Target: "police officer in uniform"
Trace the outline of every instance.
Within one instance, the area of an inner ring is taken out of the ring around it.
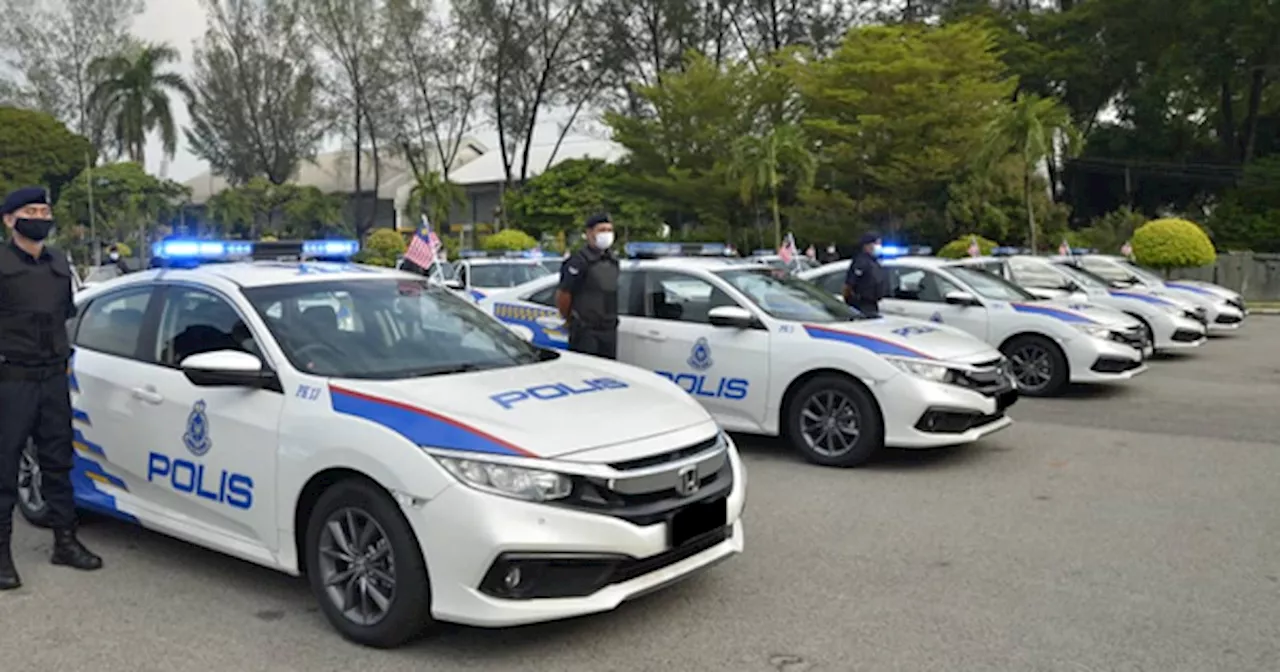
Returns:
[[[30,186],[10,193],[0,206],[0,210],[10,241],[0,246],[0,590],[12,590],[22,585],[10,553],[13,509],[17,499],[19,461],[29,439],[35,443],[47,510],[46,523],[55,531],[51,563],[83,570],[97,570],[103,561],[80,543],[75,534],[76,515],[70,471],[73,465],[72,418],[67,368],[71,352],[65,322],[75,314],[70,266],[66,254],[43,244],[54,226],[46,190]]]
[[[880,244],[880,236],[872,231],[862,235],[859,244],[859,250],[851,262],[846,277],[842,292],[845,302],[867,317],[879,317],[878,302],[889,294],[888,274],[878,262],[876,258]]]
[[[609,251],[614,241],[613,226],[608,215],[598,214],[588,218],[585,229],[587,244],[568,258],[561,268],[559,288],[556,294],[556,304],[569,329],[569,350],[616,360],[618,319],[617,310],[617,294],[620,269],[618,259]]]
[[[115,265],[120,274],[123,275],[131,273],[126,261],[121,256],[117,245],[112,244],[108,249],[108,258],[111,263]]]

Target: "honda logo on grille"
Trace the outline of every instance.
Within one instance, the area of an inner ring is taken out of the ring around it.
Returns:
[[[700,487],[700,480],[697,465],[691,465],[681,469],[677,472],[676,489],[677,493],[683,496],[690,496],[696,493]]]

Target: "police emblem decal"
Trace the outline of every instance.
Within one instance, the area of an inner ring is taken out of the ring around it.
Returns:
[[[212,445],[209,436],[208,418],[205,412],[206,404],[202,399],[194,404],[187,421],[186,430],[183,436],[183,441],[188,450],[197,457],[202,456],[208,452]]]
[[[710,348],[706,338],[699,338],[692,348],[690,358],[686,361],[694,370],[704,371],[710,368],[713,364]]]

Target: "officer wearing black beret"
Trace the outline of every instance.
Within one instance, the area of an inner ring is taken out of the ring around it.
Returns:
[[[846,277],[842,292],[845,302],[866,317],[880,317],[879,302],[889,294],[889,279],[887,273],[876,259],[880,245],[880,234],[873,232],[866,232],[859,241],[859,250],[851,262]]]
[[[569,334],[569,350],[615,360],[617,350],[619,262],[610,250],[614,240],[613,226],[608,215],[598,214],[588,218],[585,228],[586,245],[569,257],[561,267],[561,276],[556,298],[557,308],[567,323]]]
[[[0,206],[0,214],[10,237],[8,243],[0,246],[0,454],[0,590],[12,590],[22,585],[10,552],[13,508],[17,500],[19,462],[29,440],[34,442],[48,524],[55,532],[51,562],[83,570],[97,570],[103,561],[80,543],[75,534],[76,514],[70,473],[73,465],[73,437],[71,404],[67,369],[71,351],[65,322],[75,315],[70,265],[66,254],[45,245],[54,225],[48,195],[44,188],[30,187],[11,192]]]

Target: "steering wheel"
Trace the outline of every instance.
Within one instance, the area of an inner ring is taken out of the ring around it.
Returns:
[[[342,353],[335,347],[327,343],[317,341],[313,341],[298,347],[295,351],[295,355],[298,359],[311,364],[315,361],[319,361],[331,364],[340,363],[343,357]],[[314,354],[308,355],[309,351]]]

